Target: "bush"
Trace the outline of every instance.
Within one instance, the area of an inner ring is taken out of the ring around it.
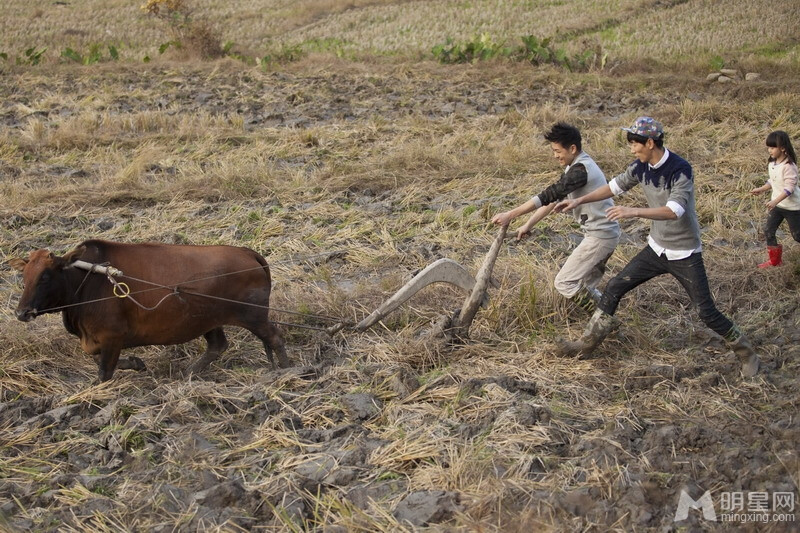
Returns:
[[[207,22],[193,16],[187,0],[148,0],[141,8],[147,14],[165,23],[170,33],[170,44],[181,43],[176,47],[190,54],[204,58],[215,58],[224,56],[225,52],[221,45],[221,39],[215,30]]]
[[[502,43],[495,43],[488,34],[484,33],[465,43],[456,43],[449,37],[445,44],[435,46],[432,50],[433,56],[443,63],[460,63],[475,62],[481,60],[487,60],[496,57],[506,57],[510,56],[512,52],[510,48],[504,47]]]
[[[551,38],[540,39],[532,35],[521,37],[522,45],[515,47],[507,47],[502,43],[495,43],[488,34],[484,33],[465,43],[456,43],[450,38],[443,44],[433,47],[432,55],[442,63],[463,63],[487,60],[498,57],[504,57],[519,61],[527,61],[535,65],[552,64],[569,69],[584,69],[598,62],[597,52],[589,50],[571,56],[562,48],[555,48],[551,43]],[[602,65],[606,58],[602,57]]]

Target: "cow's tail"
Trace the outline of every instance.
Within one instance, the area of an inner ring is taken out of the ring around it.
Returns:
[[[257,262],[261,265],[264,272],[266,276],[268,284],[271,290],[271,275],[269,267],[267,262],[265,258],[260,254],[256,252],[251,250],[253,256]]]
[[[273,353],[277,355],[278,362],[278,366],[282,368],[288,368],[290,364],[282,335],[274,323],[269,320],[269,306],[266,311],[265,334],[259,335],[263,342],[267,357],[271,364],[275,367],[275,362],[273,358]],[[271,274],[266,259],[259,254],[253,251],[253,255],[262,267],[266,276],[269,293],[271,293]]]

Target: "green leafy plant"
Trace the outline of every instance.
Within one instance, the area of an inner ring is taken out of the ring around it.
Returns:
[[[34,47],[30,47],[24,51],[25,59],[18,57],[16,63],[19,64],[24,64],[35,65],[39,64],[44,54],[47,50],[47,47],[38,50]]]
[[[67,47],[61,52],[61,56],[76,62],[81,63],[83,62],[83,57],[71,48]]]
[[[96,63],[100,61],[101,57],[101,50],[100,45],[95,43],[90,45],[88,53],[84,60],[84,64],[88,65]]]
[[[725,67],[725,62],[721,56],[717,55],[710,59],[710,65],[712,70],[719,70]]]
[[[345,48],[348,43],[341,39],[333,37],[328,38],[317,38],[304,41],[300,46],[303,50],[311,52],[331,52],[338,57],[345,57],[346,53]]]
[[[307,54],[301,45],[285,45],[280,48],[261,57],[258,62],[262,69],[266,70],[273,64],[287,63],[299,60]]]
[[[546,38],[540,39],[533,35],[529,35],[521,38],[523,45],[521,52],[523,60],[528,61],[535,65],[548,64],[552,64],[566,68],[569,70],[586,68],[596,57],[598,53],[593,50],[586,50],[577,54],[570,56],[564,48],[555,48],[552,44],[552,38]]]
[[[181,48],[182,45],[181,45],[180,41],[170,41],[160,44],[158,50],[159,54],[164,54],[171,46],[177,48]]]
[[[90,65],[102,61],[102,45],[95,43],[90,46],[86,55],[84,56],[70,47],[66,47],[61,53],[61,57],[65,58],[84,65]],[[112,46],[108,46],[109,55],[110,59],[115,61],[119,59],[119,53],[116,47]]]
[[[433,56],[443,63],[462,63],[473,62],[490,59],[496,57],[509,57],[513,51],[502,43],[498,43],[493,40],[489,34],[484,33],[478,36],[475,36],[472,40],[465,43],[456,43],[450,38],[447,39],[445,44],[434,46],[432,50]]]
[[[585,68],[597,62],[597,51],[589,50],[570,56],[564,48],[554,48],[551,38],[539,38],[533,35],[523,36],[521,46],[509,47],[502,43],[495,42],[488,34],[484,33],[465,43],[456,43],[449,37],[444,44],[437,45],[432,48],[432,55],[442,63],[463,63],[481,61],[499,57],[509,58],[518,61],[526,61],[535,65],[552,64],[572,70]],[[608,56],[603,56],[600,63],[604,66]]]
[[[538,39],[536,36],[530,35],[521,38],[524,47],[522,51],[524,59],[535,64],[547,63],[554,59],[556,53],[550,45],[551,38]]]
[[[255,65],[259,63],[259,59],[240,53],[234,49],[235,45],[234,41],[227,41],[222,45],[222,50],[224,54],[234,59],[241,61],[246,64],[251,65]]]

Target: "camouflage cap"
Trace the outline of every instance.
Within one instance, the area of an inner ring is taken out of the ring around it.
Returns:
[[[633,125],[629,128],[620,128],[623,130],[640,136],[655,139],[660,139],[663,135],[663,127],[659,122],[650,117],[643,116],[636,119]]]

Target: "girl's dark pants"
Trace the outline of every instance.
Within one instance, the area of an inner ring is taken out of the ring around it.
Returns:
[[[777,246],[778,242],[776,236],[776,231],[784,219],[787,221],[791,234],[795,241],[800,242],[800,210],[789,210],[778,207],[776,207],[769,211],[769,213],[764,228],[764,233],[766,240],[768,246]]]
[[[663,253],[660,257],[649,246],[647,246],[632,259],[620,273],[608,282],[598,307],[607,314],[614,315],[621,299],[625,294],[646,281],[663,274],[669,274],[676,278],[686,291],[699,312],[699,316],[708,327],[723,337],[728,335],[735,326],[730,320],[717,309],[709,288],[702,253],[698,252],[684,259],[669,261]]]

